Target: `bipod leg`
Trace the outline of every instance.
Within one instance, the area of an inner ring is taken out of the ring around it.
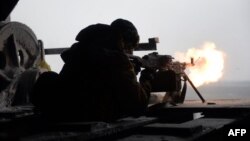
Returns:
[[[186,80],[184,80],[183,88],[182,88],[179,100],[178,102],[181,103],[183,103],[185,99],[187,87]]]
[[[184,75],[184,76],[190,84],[199,97],[202,101],[202,103],[205,103],[206,102],[204,98],[202,96],[198,90],[194,85],[190,79],[186,74],[185,72]]]

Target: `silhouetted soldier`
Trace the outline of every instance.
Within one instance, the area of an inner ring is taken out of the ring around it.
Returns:
[[[123,51],[124,49],[125,53],[130,54],[132,55],[135,48],[137,48],[139,43],[139,36],[138,32],[136,28],[133,24],[133,23],[127,20],[123,19],[116,19],[111,23],[111,27],[113,28],[121,35],[123,43]],[[133,59],[131,63],[133,64],[134,70],[136,74],[137,75],[141,70],[141,65],[139,61],[135,59]]]
[[[113,28],[121,35],[123,43],[123,49],[126,54],[131,54],[132,56],[134,49],[138,48],[140,37],[136,28],[133,23],[125,19],[116,19],[111,23],[111,27]],[[132,65],[136,74],[137,75],[140,71],[141,73],[140,79],[140,83],[141,83],[145,85],[145,82],[151,88],[152,81],[154,78],[155,73],[156,75],[156,70],[152,69],[143,69],[145,70],[141,71],[141,62],[139,60],[133,59],[131,62]]]
[[[37,84],[34,89],[33,101],[35,106],[47,117],[51,119],[58,120],[74,121],[78,120],[93,121],[112,121],[127,116],[137,116],[142,114],[146,110],[150,94],[150,83],[145,79],[140,85],[137,81],[133,66],[129,60],[123,49],[124,48],[121,35],[118,31],[108,25],[100,24],[91,25],[84,29],[77,35],[76,39],[78,42],[74,43],[70,49],[62,53],[61,56],[65,63],[59,75],[52,73],[44,73],[38,80]]]

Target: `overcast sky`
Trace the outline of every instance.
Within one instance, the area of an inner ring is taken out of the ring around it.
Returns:
[[[75,42],[74,38],[81,29],[91,24],[100,23],[105,23],[109,24],[114,20],[118,18],[128,19],[134,23],[138,29],[141,38],[141,42],[146,42],[149,37],[159,37],[160,41],[158,48],[159,53],[172,55],[176,52],[183,52],[192,47],[199,47],[205,42],[209,41],[215,43],[218,49],[226,53],[226,60],[224,74],[222,80],[229,81],[239,81],[246,80],[250,81],[250,67],[249,63],[250,49],[250,0],[20,0],[12,13],[11,17],[13,21],[18,21],[24,23],[33,29],[38,38],[44,41],[45,48],[62,47],[66,47]],[[58,55],[57,57],[47,56],[48,61],[51,65],[53,70],[59,71],[63,63]]]

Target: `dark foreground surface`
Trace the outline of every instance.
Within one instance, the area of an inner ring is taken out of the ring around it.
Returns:
[[[195,101],[189,100],[183,104],[175,106],[168,104],[163,104],[153,105],[145,116],[137,118],[127,118],[121,119],[113,123],[95,122],[60,123],[50,122],[45,121],[38,115],[33,114],[32,106],[15,107],[2,109],[0,113],[0,140],[15,141],[63,141],[101,140],[144,141],[165,141],[204,140],[245,140],[249,136],[250,118],[250,100],[215,100],[204,103],[194,100]],[[242,132],[245,128],[246,133]]]

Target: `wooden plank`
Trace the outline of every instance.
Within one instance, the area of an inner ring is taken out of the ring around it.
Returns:
[[[238,117],[241,115],[246,115],[250,114],[250,104],[249,100],[243,101],[245,100],[219,100],[209,101],[212,103],[216,103],[214,104],[200,103],[202,102],[195,100],[197,101],[186,101],[184,102],[186,103],[177,105],[177,106],[161,104],[151,106],[148,113],[148,116],[167,117],[169,117],[169,115],[174,115],[171,117],[179,117],[185,115],[192,114],[194,113],[201,112],[207,117],[215,117],[215,118],[219,117],[224,118],[228,117],[229,118]]]

